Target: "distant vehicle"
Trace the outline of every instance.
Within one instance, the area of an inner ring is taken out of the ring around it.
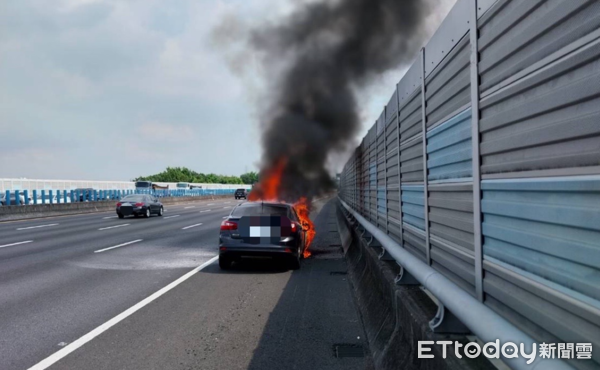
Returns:
[[[235,199],[247,199],[247,190],[245,189],[237,189],[234,195]]]
[[[60,204],[65,203],[64,194],[56,195],[58,194],[53,194],[52,198],[52,202],[53,204],[62,203]],[[39,193],[37,196],[37,204],[50,204],[50,197],[47,193],[44,201]],[[66,203],[71,203],[71,200],[69,196],[67,196],[67,201]],[[31,204],[34,201],[30,201]]]
[[[93,201],[93,195],[94,189],[92,188],[78,188],[73,190],[73,193],[75,197],[79,194],[79,202],[88,202]]]
[[[153,214],[160,216],[163,216],[164,210],[162,203],[155,197],[148,195],[128,195],[120,199],[122,200],[116,204],[116,212],[119,218],[123,218],[132,215],[136,217],[141,216],[148,218]]]
[[[229,269],[233,263],[244,257],[260,256],[265,257],[284,257],[289,263],[290,269],[299,269],[306,243],[306,232],[301,225],[300,220],[292,205],[283,203],[257,202],[245,202],[235,207],[227,218],[223,220],[220,230],[219,247],[219,265],[221,269]]]
[[[156,184],[152,184],[152,186],[151,186],[153,190],[167,190],[169,189],[169,185],[163,186],[158,185]]]
[[[2,193],[1,195],[0,193],[0,205],[4,206],[7,205],[6,193]],[[17,200],[15,192],[11,192],[10,195],[10,205],[16,205],[16,200]],[[25,198],[23,194],[19,194],[19,205],[24,205],[25,203]],[[31,197],[29,197],[30,202],[31,204]]]
[[[177,188],[178,189],[190,189],[190,187],[189,183],[181,182],[179,184],[178,182],[176,186]]]
[[[136,182],[135,183],[135,188],[139,190],[148,190],[152,189],[152,184],[154,184],[150,181],[138,181]]]

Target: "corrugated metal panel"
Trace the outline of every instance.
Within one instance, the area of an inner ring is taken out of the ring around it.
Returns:
[[[422,131],[422,122],[421,99],[421,90],[419,89],[414,92],[409,99],[406,105],[401,108],[400,115],[400,130],[401,140],[405,141],[416,135]]]
[[[423,148],[422,139],[419,135],[418,139],[413,140],[403,144],[400,148],[401,152],[400,161],[401,159],[401,172],[402,182],[423,182],[424,178],[423,171]]]
[[[385,110],[386,116],[386,123],[389,125],[392,121],[397,119],[398,107],[397,92],[396,88],[387,105]]]
[[[470,10],[471,0],[457,0],[455,5],[450,11],[439,27],[429,41],[425,47],[425,73],[426,79],[435,70],[441,68],[440,63],[445,60],[451,51],[456,48],[456,45],[469,30]]]
[[[421,230],[425,230],[424,197],[424,187],[421,185],[414,185],[410,186],[406,185],[401,185],[402,193],[402,212],[403,222],[411,225]]]
[[[505,89],[483,100],[480,105],[481,111],[480,127],[481,135],[482,174],[522,171],[593,166],[600,164],[600,60],[600,45],[596,43],[585,47],[527,78],[522,79]]]
[[[378,136],[382,134],[383,133],[386,121],[385,113],[385,109],[384,109],[381,114],[376,123],[376,129],[377,127],[376,135]]]
[[[481,77],[481,92],[485,90],[569,44],[597,29],[600,24],[600,2],[593,0],[586,1],[580,0],[569,1],[559,0],[550,0],[508,1],[504,0],[498,2],[490,12],[490,17],[482,17],[479,23],[480,27],[480,37],[478,43],[480,54],[479,68]]]
[[[378,223],[378,227],[385,231],[386,229],[386,193],[386,147],[385,122],[384,109],[377,124],[378,130],[381,125],[381,131],[378,135],[377,142],[377,201]]]
[[[438,122],[470,102],[470,50],[469,35],[467,34],[446,57],[434,72],[430,74],[426,80],[426,93],[427,105],[426,109],[427,119],[427,125],[432,126]]]
[[[463,178],[472,176],[471,108],[470,108],[450,119],[427,133],[428,175],[428,180],[454,179]]]
[[[584,303],[570,302],[563,301],[559,304],[554,303],[556,298],[566,298],[555,290],[541,284],[537,281],[522,277],[500,263],[496,264],[490,261],[484,261],[485,274],[484,287],[486,294],[485,304],[492,308],[522,330],[530,335],[540,343],[592,343],[593,348],[600,346],[600,327],[597,314],[598,308]],[[570,365],[577,369],[598,369],[598,356],[594,351],[592,361],[570,361]],[[595,319],[589,320],[582,315],[573,313],[572,308],[577,308],[581,312],[596,312]]]
[[[600,300],[600,177],[576,177],[570,178],[482,181],[482,212],[485,218],[482,226],[484,255],[489,256],[572,290]]]
[[[369,137],[370,146],[369,147],[369,218],[372,223],[377,224],[377,135],[376,137],[377,124],[375,123],[368,133]]]
[[[425,240],[425,232],[411,225],[404,222],[403,225],[403,246],[414,255],[424,261],[426,261]]]
[[[473,250],[474,238],[473,213],[473,188],[472,183],[451,183],[449,184],[429,184],[429,226],[431,246],[431,254],[434,267],[469,292],[475,295],[474,264]]]
[[[361,215],[365,217],[366,219],[370,219],[369,208],[369,199],[370,191],[369,193],[370,186],[369,179],[370,157],[369,145],[367,141],[368,136],[363,140],[362,157],[362,166],[361,170],[362,186],[361,190],[362,198],[362,202]]]

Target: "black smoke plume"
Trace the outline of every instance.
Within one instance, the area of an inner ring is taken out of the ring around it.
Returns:
[[[269,104],[262,118],[264,122],[262,141],[263,147],[262,174],[274,167],[282,157],[287,161],[283,174],[280,195],[282,199],[293,201],[302,196],[311,197],[329,190],[335,185],[326,164],[331,153],[344,151],[353,144],[360,128],[359,109],[355,92],[384,72],[407,65],[414,60],[428,33],[425,21],[435,8],[433,1],[417,0],[340,0],[314,2],[300,7],[279,23],[255,30],[251,38],[251,45],[262,53],[267,64],[266,69],[284,60],[285,66],[279,73],[275,73]]]

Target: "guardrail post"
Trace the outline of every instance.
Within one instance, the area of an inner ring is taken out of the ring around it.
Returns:
[[[21,205],[20,202],[20,194],[19,190],[15,190],[14,195],[15,193],[15,205]]]
[[[29,199],[29,194],[28,190],[24,190],[24,203],[25,205],[29,205],[30,204]]]
[[[37,205],[37,191],[35,188],[33,191],[33,204],[36,205]]]
[[[67,190],[63,190],[63,198],[65,205],[68,201],[68,197],[67,192],[68,194]]]
[[[74,191],[72,190],[69,191],[71,203],[74,203],[75,202],[74,197]]]
[[[481,189],[480,182],[481,178],[480,169],[480,150],[479,145],[480,141],[479,126],[479,79],[478,64],[479,56],[478,49],[477,0],[471,0],[470,9],[470,44],[471,48],[470,63],[470,86],[471,98],[472,120],[472,164],[473,194],[474,254],[476,298],[483,303],[483,272],[482,263],[483,255],[482,250],[481,211]]]
[[[42,204],[46,204],[46,193],[44,188],[41,192]]]
[[[5,193],[5,205],[10,205],[10,190],[7,190]]]
[[[49,203],[52,204],[54,203],[53,196],[53,191],[51,190],[49,190]]]

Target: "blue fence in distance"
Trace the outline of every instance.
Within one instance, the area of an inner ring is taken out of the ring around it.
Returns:
[[[25,190],[6,191],[0,200],[0,205],[6,206],[11,205],[62,204],[80,202],[91,202],[119,200],[127,195],[140,194],[146,194],[154,196],[158,198],[175,197],[196,197],[226,195],[233,195],[236,189],[191,189],[147,190],[136,189],[138,190],[94,190],[90,191],[70,190],[57,191],[49,190],[35,190],[31,191]]]

